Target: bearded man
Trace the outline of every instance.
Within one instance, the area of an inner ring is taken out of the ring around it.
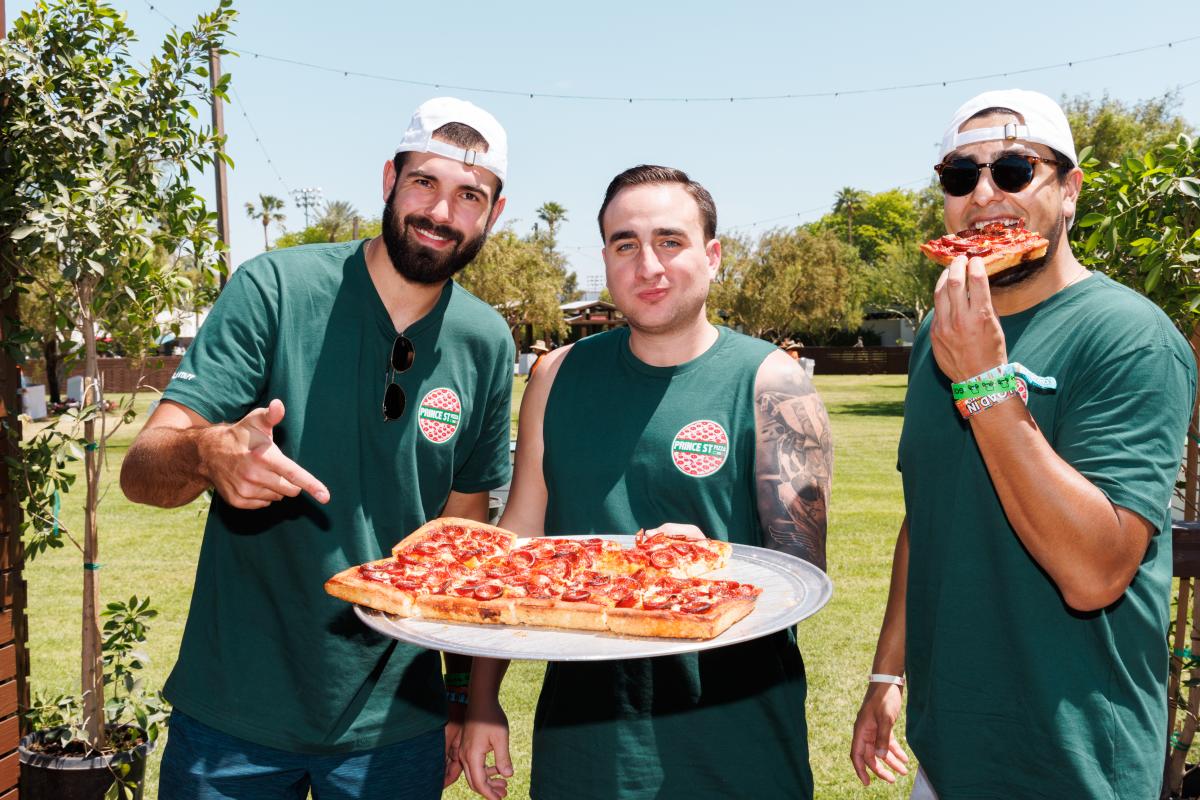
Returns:
[[[214,487],[180,658],[164,689],[174,707],[159,789],[163,797],[229,797],[432,798],[457,777],[458,721],[448,723],[447,697],[438,654],[378,636],[356,621],[349,606],[323,593],[324,580],[347,566],[381,558],[401,536],[440,514],[487,520],[488,491],[508,481],[513,342],[501,317],[450,279],[476,256],[502,209],[508,150],[504,130],[490,114],[465,101],[438,97],[419,106],[393,159],[383,167],[383,236],[367,241],[299,247],[264,253],[236,271],[122,465],[121,486],[131,500],[163,507],[181,506]],[[467,672],[448,659],[448,673]]]

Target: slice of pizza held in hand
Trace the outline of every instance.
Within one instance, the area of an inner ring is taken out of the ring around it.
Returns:
[[[1024,262],[1043,257],[1047,252],[1049,241],[1039,234],[1024,229],[1025,220],[998,221],[938,238],[921,245],[921,251],[932,260],[946,267],[958,256],[978,257],[983,260],[987,274],[991,276]]]

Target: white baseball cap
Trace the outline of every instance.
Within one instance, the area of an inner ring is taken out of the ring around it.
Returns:
[[[415,111],[395,153],[408,152],[426,152],[461,161],[470,166],[479,166],[491,172],[502,182],[506,180],[507,166],[507,138],[503,127],[490,113],[467,101],[451,97],[438,97],[424,102]],[[442,126],[452,122],[466,125],[474,129],[487,141],[488,151],[466,150],[433,138],[433,133]]]
[[[1016,89],[986,91],[969,100],[956,111],[943,137],[938,159],[941,160],[960,146],[982,141],[1017,139],[1044,145],[1068,157],[1074,166],[1078,163],[1074,141],[1066,115],[1054,100],[1039,92]],[[961,126],[977,113],[989,108],[1006,108],[1020,115],[1024,123],[1010,123],[1003,126],[960,131]]]

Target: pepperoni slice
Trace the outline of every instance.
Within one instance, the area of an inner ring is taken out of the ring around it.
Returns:
[[[529,550],[523,549],[512,552],[509,558],[510,562],[517,568],[526,568],[532,566],[536,560],[534,553]]]
[[[676,553],[682,556],[692,556],[695,552],[695,548],[693,545],[682,543],[676,543],[671,546]]]
[[[642,600],[642,608],[649,610],[655,610],[664,608],[671,604],[673,598],[668,595],[661,595],[657,596],[644,596]]]
[[[474,597],[482,601],[492,600],[501,595],[504,590],[501,585],[494,583],[485,583],[474,588]]]
[[[636,606],[637,602],[637,597],[633,592],[615,597],[615,606],[619,608],[631,608]]]
[[[654,566],[665,569],[673,567],[677,562],[677,558],[675,554],[669,550],[655,550],[650,555],[650,561]]]
[[[583,582],[586,586],[594,588],[606,586],[612,582],[612,577],[601,573],[587,572],[582,575]]]
[[[399,577],[391,581],[392,586],[398,589],[408,591],[415,591],[424,587],[424,582],[418,579]]]
[[[591,592],[582,588],[570,588],[563,592],[562,596],[562,600],[568,602],[580,602],[586,600],[591,596]]]
[[[697,614],[702,614],[708,611],[713,607],[713,603],[705,600],[697,600],[685,604],[681,606],[682,613]]]
[[[763,591],[759,588],[748,584],[742,584],[738,587],[737,592],[738,596],[745,597],[756,597]]]
[[[477,584],[469,584],[453,588],[453,593],[462,597],[468,597],[473,596],[478,586]]]

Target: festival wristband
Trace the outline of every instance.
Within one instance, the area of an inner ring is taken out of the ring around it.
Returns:
[[[1016,376],[1020,377],[1028,384],[1049,391],[1057,389],[1056,378],[1040,376],[1017,361],[1000,365],[964,381],[950,384],[954,400],[977,398],[1016,389]]]
[[[446,699],[451,703],[463,705],[467,705],[469,701],[467,693],[463,692],[448,691],[445,692]]]
[[[1056,378],[1039,376],[1020,363],[1013,362],[1000,365],[964,381],[952,383],[952,394],[955,405],[963,418],[969,418],[1018,394],[1027,403],[1027,393],[1017,382],[1022,380],[1025,385],[1031,385],[1050,392],[1057,388]]]
[[[890,684],[903,687],[906,682],[903,676],[884,674],[873,674],[869,674],[869,683],[881,683]]]
[[[993,394],[975,398],[966,398],[955,401],[955,405],[962,417],[967,419],[991,408],[1015,396],[1020,396],[1017,390]]]

